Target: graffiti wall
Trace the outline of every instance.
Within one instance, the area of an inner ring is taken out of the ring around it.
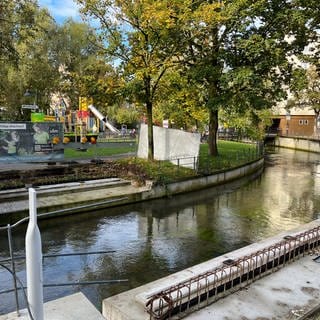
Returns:
[[[63,159],[64,155],[63,148],[59,148],[63,140],[63,130],[62,123],[54,122],[0,122],[0,161],[11,162],[22,162],[56,160]]]

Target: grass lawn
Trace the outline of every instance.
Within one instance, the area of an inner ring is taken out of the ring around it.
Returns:
[[[65,159],[80,159],[91,158],[111,156],[121,154],[131,153],[136,151],[136,144],[134,143],[128,144],[130,143],[124,143],[122,146],[121,143],[117,143],[115,146],[111,147],[107,147],[105,148],[96,146],[92,146],[89,148],[85,148],[82,150],[71,148],[65,148],[64,151],[64,155]]]
[[[208,147],[207,143],[200,145],[199,160],[199,170],[203,172],[209,172],[226,169],[240,165],[256,158],[257,157],[255,144],[240,143],[239,142],[219,140],[218,143],[218,149],[219,155],[215,157],[208,156]],[[95,145],[91,145],[90,147],[82,149],[76,148],[65,148],[64,153],[65,159],[92,159],[102,157],[114,156],[120,154],[135,153],[137,147],[135,143],[122,143],[108,144],[107,147]],[[158,160],[157,168],[170,166],[169,162],[161,161],[160,165]],[[149,165],[145,164],[148,167],[153,165],[151,162]]]
[[[257,146],[254,144],[243,143],[231,141],[218,140],[218,156],[212,157],[208,155],[208,144],[201,144],[200,148],[199,157],[199,170],[209,173],[214,171],[226,169],[238,166],[248,162],[255,159],[259,156],[257,153]]]

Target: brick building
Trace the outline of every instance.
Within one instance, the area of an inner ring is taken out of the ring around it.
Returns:
[[[291,108],[288,112],[285,108],[279,107],[274,108],[273,114],[274,114],[273,118],[272,131],[284,136],[284,135],[306,137],[314,137],[320,135],[319,124],[317,126],[317,121],[316,116],[314,110],[307,108]]]

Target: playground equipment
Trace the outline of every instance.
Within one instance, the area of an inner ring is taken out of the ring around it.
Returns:
[[[103,116],[100,111],[96,109],[93,105],[89,105],[88,108],[95,116],[107,126],[109,130],[115,133],[119,134],[121,133],[120,130],[119,130],[110,124],[110,123],[107,119],[107,117]]]
[[[121,136],[122,132],[116,128],[107,120],[107,116],[104,116],[93,104],[93,99],[85,97],[80,97],[78,110],[70,110],[67,100],[64,99],[60,96],[55,96],[52,102],[50,115],[46,115],[42,113],[32,112],[31,115],[31,122],[59,122],[63,124],[63,143],[74,142],[79,142],[83,143],[88,142],[95,144],[97,140],[99,133],[108,130],[113,134]]]
[[[103,132],[107,129],[114,134],[120,135],[121,131],[116,128],[107,120],[107,116],[104,116],[93,104],[93,99],[85,97],[80,97],[78,110],[69,110],[67,101],[60,97],[55,97],[55,101],[53,101],[52,111],[54,112],[54,115],[49,115],[33,114],[33,119],[30,120],[34,122],[41,121],[54,121],[63,123],[64,141],[66,143],[70,141],[79,142],[88,142],[94,143],[97,139],[99,132]]]

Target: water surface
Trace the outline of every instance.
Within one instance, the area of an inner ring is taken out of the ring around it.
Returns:
[[[319,155],[310,153],[281,149],[267,155],[265,169],[262,175],[252,181],[243,180],[220,188],[212,188],[169,198],[145,202],[138,204],[48,220],[38,223],[42,236],[43,254],[55,254],[89,252],[95,254],[45,258],[43,266],[44,284],[53,284],[89,281],[127,279],[129,281],[115,284],[74,285],[44,288],[44,298],[46,302],[81,290],[97,308],[101,309],[102,299],[143,284],[260,240],[309,222],[319,217],[320,207],[320,166]],[[15,255],[24,255],[25,226],[13,231]],[[14,310],[15,306],[12,293],[0,294],[0,315]],[[0,292],[13,287],[10,273],[0,266]],[[8,256],[6,232],[0,235],[0,260]],[[17,260],[18,277],[25,283],[25,260]],[[20,291],[20,303],[25,307],[22,291]],[[96,254],[98,250],[106,253]]]

